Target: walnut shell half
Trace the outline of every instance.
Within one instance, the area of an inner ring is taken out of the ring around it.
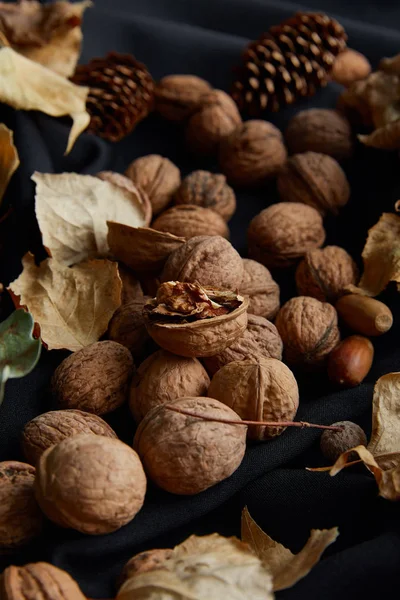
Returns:
[[[67,572],[48,563],[42,562],[32,563],[23,566],[11,566],[5,569],[0,578],[0,596],[2,600],[86,600],[78,585],[70,576]]]
[[[181,204],[173,207],[162,213],[158,217],[152,224],[153,228],[159,231],[167,232],[188,239],[198,236],[205,235],[219,235],[229,239],[229,229],[224,219],[216,211],[201,206]]]

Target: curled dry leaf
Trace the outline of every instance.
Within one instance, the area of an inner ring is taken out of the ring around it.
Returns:
[[[35,172],[32,178],[36,185],[36,214],[44,245],[51,257],[62,265],[72,265],[87,259],[107,255],[109,251],[107,240],[107,219],[133,226],[141,226],[146,223],[147,215],[140,192],[133,186],[129,189],[95,177],[73,173],[51,174],[43,174]]]
[[[75,69],[80,53],[82,37],[81,24],[84,11],[93,3],[86,1],[74,3],[59,1],[48,4],[43,4],[34,0],[21,0],[17,3],[10,3],[0,2],[0,30],[5,36],[13,49],[30,59],[41,64],[65,77],[72,75]]]
[[[4,124],[0,124],[0,205],[2,200],[10,179],[20,164],[18,153],[13,141],[13,132]]]
[[[400,372],[387,374],[378,379],[375,385],[373,400],[372,433],[370,441],[368,445],[368,449],[374,456],[387,453],[400,452]]]
[[[59,75],[19,54],[9,47],[0,47],[0,101],[18,110],[37,110],[54,117],[59,117],[69,115],[73,122],[68,141],[66,153],[70,151],[79,135],[85,130],[89,123],[90,117],[86,110],[86,100],[90,88],[76,85]]]
[[[120,589],[116,600],[132,600],[139,597],[143,600],[153,600],[178,598],[182,600],[205,600],[225,598],[237,600],[273,600],[272,578],[260,559],[246,545],[235,538],[225,538],[216,534],[202,537],[192,536],[173,550],[164,563],[152,570],[141,572],[128,579]]]
[[[17,306],[26,306],[40,327],[42,339],[49,349],[65,349],[76,351],[97,341],[105,332],[112,316],[121,303],[121,281],[119,277],[117,264],[107,260],[97,260],[87,261],[71,268],[61,265],[52,259],[47,259],[36,267],[33,255],[28,252],[22,260],[23,270],[20,275],[8,288]]]
[[[400,120],[383,126],[375,130],[371,133],[367,135],[358,135],[358,139],[365,145],[367,146],[385,150],[395,150],[400,148]]]
[[[326,530],[312,530],[309,538],[306,544],[298,554],[293,554],[289,549],[275,541],[263,531],[251,517],[246,506],[242,513],[241,536],[243,541],[247,542],[273,576],[273,591],[282,590],[291,587],[301,579],[307,575],[318,562],[325,549],[337,539],[339,533],[337,527]]]

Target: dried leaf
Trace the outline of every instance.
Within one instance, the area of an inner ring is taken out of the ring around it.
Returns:
[[[247,545],[234,538],[225,538],[216,534],[200,537],[192,536],[173,550],[172,554],[160,568],[136,575],[126,581],[119,591],[116,600],[176,600],[215,600],[225,598],[232,600],[273,600],[271,576]]]
[[[62,265],[72,265],[89,258],[108,255],[109,249],[107,241],[108,228],[107,219],[134,226],[143,226],[145,218],[140,194],[96,177],[72,173],[54,174],[43,174],[35,172],[32,178],[36,185],[36,214],[43,239],[43,243],[50,255]]]
[[[380,61],[379,66],[379,70],[383,71],[387,73],[400,75],[400,54],[398,54],[393,57],[388,58],[384,58]]]
[[[385,150],[395,150],[400,148],[400,118],[399,120],[388,124],[375,130],[371,134],[365,135],[358,135],[358,138],[363,144],[367,146]]]
[[[246,506],[242,513],[242,540],[248,543],[272,574],[274,591],[285,589],[292,586],[298,581],[307,575],[317,563],[325,549],[336,540],[339,532],[337,528],[326,530],[312,530],[309,538],[303,549],[297,554],[293,554],[289,549],[270,538],[256,523],[249,514]]]
[[[4,389],[6,381],[11,378],[19,378],[23,377],[32,371],[39,359],[41,351],[41,341],[33,338],[32,334],[34,326],[32,315],[23,310],[17,310],[12,313],[8,319],[0,323],[0,405],[3,401],[4,397]]]
[[[9,47],[1,47],[0,52],[0,102],[7,104],[18,110],[37,110],[54,117],[59,117],[68,115],[74,120],[70,133],[66,153],[71,150],[77,138],[88,125],[91,118],[86,111],[86,100],[90,88],[75,85],[61,76],[19,54]]]
[[[374,455],[400,452],[400,373],[390,373],[379,378],[375,385],[373,399],[372,432],[371,438],[367,449]]]
[[[82,38],[81,24],[84,10],[93,4],[89,1],[73,3],[61,1],[57,1],[50,4],[43,4],[35,0],[21,0],[16,4],[0,2],[0,30],[6,37],[12,48],[21,54],[34,61],[39,63],[65,77],[72,75],[75,69],[80,53]]]
[[[17,304],[27,307],[40,327],[42,339],[49,349],[66,349],[75,351],[99,340],[107,329],[109,321],[121,302],[121,281],[119,277],[117,264],[107,260],[91,260],[69,268],[61,265],[52,259],[47,259],[36,267],[33,255],[29,253],[23,259],[23,272],[8,288]]]
[[[382,470],[387,470],[392,469],[397,466],[400,462],[400,452],[393,452],[374,456],[375,461]],[[327,472],[332,471],[333,465],[328,466],[314,468],[306,467],[306,470],[312,472]],[[360,458],[359,460],[352,460],[346,463],[342,468],[347,468],[352,466],[361,464],[363,462]]]
[[[0,124],[0,205],[2,200],[10,179],[20,164],[18,153],[13,141],[13,132],[4,124]]]

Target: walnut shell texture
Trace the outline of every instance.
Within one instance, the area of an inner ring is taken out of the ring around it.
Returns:
[[[239,425],[234,426],[217,422],[210,422],[176,413],[161,405],[151,410],[141,422],[135,435],[134,446],[142,460],[146,471],[151,479],[161,488],[174,494],[189,495],[196,494],[216,484],[230,476],[240,465],[245,452],[247,427]],[[179,398],[170,404],[199,415],[236,420],[240,419],[234,411],[215,399],[202,397]]]
[[[114,531],[131,521],[143,505],[146,488],[146,478],[140,461],[135,451],[127,445],[118,440],[90,434],[81,434],[67,439],[45,451],[38,462],[35,489],[39,504],[48,518],[60,526],[75,529],[83,533],[94,535],[109,533]]]
[[[229,239],[229,229],[224,219],[218,213],[211,209],[193,205],[184,205],[182,204],[171,208],[160,214],[151,226],[156,230],[167,232],[179,237],[184,237],[187,239],[201,235],[219,235]]]
[[[268,268],[279,267],[287,267],[293,264],[309,251],[322,246],[326,236],[321,216],[316,209],[301,203],[289,203],[281,202],[270,206],[259,213],[250,223],[248,231],[249,254],[254,259]]]
[[[281,201],[288,202],[301,202],[313,207],[323,215],[329,212],[337,214],[339,209],[348,202],[350,195],[350,187],[346,175],[336,160],[330,156],[314,152],[306,152],[302,154],[297,154],[290,157],[279,175],[277,185]]]
[[[309,151],[329,155],[339,161],[350,157],[353,152],[353,137],[349,121],[337,111],[330,109],[320,109],[314,108],[301,111],[290,120],[285,133],[285,138],[290,151],[293,154],[308,152]]]
[[[276,176],[286,161],[287,155],[281,132],[271,123],[259,120],[249,120],[236,129],[221,145],[219,153],[219,161],[221,170],[227,177],[231,184],[241,186],[255,186],[263,183],[267,180]]]
[[[121,188],[126,190],[133,195],[135,203],[139,202],[143,213],[143,226],[149,225],[152,219],[152,206],[146,192],[141,188],[137,187],[129,177],[113,171],[104,171],[97,173],[96,177],[109,182]]]
[[[183,122],[199,107],[201,96],[211,90],[211,85],[202,78],[192,75],[169,75],[162,78],[155,87],[155,98],[156,102],[155,109],[163,118],[176,122]]]
[[[340,53],[335,60],[331,74],[331,78],[338,83],[348,88],[354,82],[367,78],[371,71],[372,70],[371,65],[366,57],[359,52],[349,48]]]
[[[267,268],[260,263],[250,259],[243,259],[244,275],[239,289],[241,294],[249,296],[249,306],[248,310],[249,314],[265,317],[267,319],[273,319],[276,315],[280,306],[280,290],[279,285],[275,282]]]
[[[236,199],[234,191],[226,182],[226,177],[221,174],[216,174],[202,170],[197,170],[188,175],[182,182],[176,194],[174,200],[176,205],[187,204],[191,204],[214,210],[226,221],[230,219],[235,211],[236,207]]]
[[[22,448],[27,461],[34,465],[46,449],[58,443],[67,438],[83,433],[92,434],[113,438],[118,438],[113,429],[102,419],[96,415],[90,413],[72,409],[67,410],[51,411],[42,414],[29,421],[25,426],[22,433]]]
[[[214,376],[211,382],[208,395],[222,402],[234,410],[243,420],[272,421],[291,421],[295,417],[299,404],[299,392],[296,380],[290,369],[281,361],[271,358],[258,357],[258,359],[244,360],[237,362],[232,362],[220,369]],[[274,437],[281,434],[285,429],[285,427],[250,426],[248,430],[248,438],[261,440]]]
[[[267,358],[282,359],[283,344],[281,338],[275,325],[266,319],[252,314],[248,314],[248,321],[247,328],[243,335],[239,338],[230,346],[219,354],[209,357],[205,357],[203,361],[209,374],[214,375],[219,369],[233,361],[239,361],[247,359],[256,359],[262,356]]]
[[[330,304],[321,302],[314,298],[303,296],[291,298],[280,310],[275,322],[284,344],[284,358],[290,365],[302,365],[306,367],[318,367],[324,364],[329,354],[340,341],[340,333],[337,325],[338,319],[336,309]]]
[[[130,303],[121,305],[114,314],[109,324],[108,331],[108,338],[113,341],[125,346],[135,358],[142,356],[145,351],[146,343],[150,341],[143,318],[142,311],[145,301],[144,299],[130,302]]]
[[[161,404],[170,402],[180,397],[191,396],[206,396],[210,380],[208,374],[200,362],[195,358],[185,358],[160,350],[150,356],[141,364],[132,380],[130,391],[130,408],[136,422],[140,422],[151,409]]]
[[[161,276],[161,281],[170,281],[197,282],[205,286],[214,286],[233,290],[239,289],[243,276],[244,270],[242,260],[239,254],[227,240],[220,236],[196,236],[177,249],[169,256]]]
[[[53,394],[61,408],[74,408],[99,415],[111,412],[123,404],[127,397],[128,387],[134,366],[131,354],[127,348],[113,341],[102,341],[90,345],[72,354],[62,361],[54,373],[52,380],[52,388]]]
[[[18,548],[29,542],[40,533],[42,526],[42,515],[34,495],[35,468],[28,464],[16,461],[5,461],[0,463],[0,552],[7,552]]]
[[[86,600],[78,585],[67,572],[48,563],[42,562],[27,564],[23,566],[11,566],[5,569],[0,578],[0,596],[2,600]]]
[[[181,178],[179,169],[173,162],[166,158],[159,155],[152,154],[138,158],[130,164],[125,173],[134,183],[146,192],[152,205],[153,215],[157,214],[166,208],[170,202],[174,194],[179,187],[181,182]]]
[[[307,296],[311,296],[321,301],[327,301],[334,303],[344,292],[347,285],[356,285],[358,278],[358,269],[353,259],[343,248],[336,246],[327,246],[322,249],[317,249],[307,253],[297,268],[296,275],[296,284],[299,295]]]

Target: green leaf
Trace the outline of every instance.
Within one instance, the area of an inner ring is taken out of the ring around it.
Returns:
[[[21,309],[13,312],[8,319],[0,323],[0,406],[4,398],[4,389],[6,381],[10,378],[19,378],[24,376],[33,370],[39,359],[41,351],[41,340],[34,339],[32,335],[34,324],[31,314]]]

